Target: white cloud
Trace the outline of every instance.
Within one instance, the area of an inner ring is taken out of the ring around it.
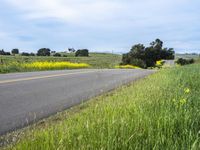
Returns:
[[[121,3],[116,3],[116,2],[101,0],[103,1],[82,0],[83,1],[79,0],[75,2],[67,0],[33,0],[35,1],[29,0],[7,0],[8,3],[13,5],[15,8],[19,9],[25,13],[21,14],[27,19],[33,19],[52,18],[61,19],[61,20],[73,23],[79,23],[86,20],[87,21],[103,21],[108,19],[111,14],[113,15],[116,11],[116,10],[122,8]]]
[[[5,33],[4,35],[0,33],[0,38],[9,37],[16,41],[21,39],[17,39],[19,35],[23,37],[29,35],[33,37],[39,41],[33,41],[35,42],[42,43],[39,46],[45,43],[50,43],[53,41],[57,41],[60,45],[59,40],[65,38],[66,38],[66,42],[82,46],[90,46],[95,49],[99,49],[108,47],[109,49],[129,47],[133,44],[139,42],[144,43],[148,43],[155,38],[160,38],[172,47],[181,49],[181,44],[182,42],[182,48],[187,47],[198,47],[198,42],[194,43],[191,39],[186,45],[184,40],[188,38],[199,40],[197,34],[200,24],[198,21],[200,19],[198,7],[200,3],[198,0],[1,0],[8,4],[9,8],[14,10],[18,13],[13,16],[17,19],[11,22],[15,24],[10,26],[10,22],[6,22],[1,28]],[[52,22],[61,22],[64,24],[58,28],[48,26],[49,20],[53,20]],[[41,26],[37,25],[38,22],[44,22],[45,25]],[[25,41],[25,45],[28,47],[29,42]],[[37,43],[33,43],[33,45],[37,45]],[[9,23],[9,27],[7,27],[8,23]],[[50,36],[51,34],[54,38]]]
[[[8,3],[12,5],[16,8],[22,11],[22,15],[25,19],[29,20],[33,20],[49,18],[54,18],[69,23],[93,26],[99,26],[103,27],[106,25],[107,28],[115,26],[129,26],[140,27],[142,26],[147,27],[153,24],[162,25],[168,23],[173,23],[181,20],[186,21],[186,17],[188,21],[190,17],[186,14],[182,14],[183,12],[178,13],[177,8],[192,2],[188,0],[154,0],[156,1],[148,0],[114,0],[78,0],[74,1],[70,0],[24,0],[4,0]],[[176,13],[176,15],[173,14]]]

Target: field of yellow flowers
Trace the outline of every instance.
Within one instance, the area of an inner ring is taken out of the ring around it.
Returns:
[[[85,103],[78,107],[67,111],[55,117],[56,119],[44,121],[42,125],[38,124],[27,130],[23,133],[23,137],[15,144],[8,148],[17,150],[38,149],[46,149],[50,150],[59,149],[67,149],[71,150],[82,149],[107,149],[111,150],[116,149],[124,150],[131,149],[166,149],[170,150],[189,149],[197,150],[200,149],[200,64],[195,64],[182,67],[176,67],[164,69],[152,75],[129,86],[120,88],[110,94],[108,94],[96,98],[92,101]]]
[[[31,62],[33,63],[28,63],[22,64],[22,67],[29,70],[48,70],[63,69],[73,69],[86,68],[91,67],[88,64],[84,63],[79,63],[63,62]]]

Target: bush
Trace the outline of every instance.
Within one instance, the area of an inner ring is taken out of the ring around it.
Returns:
[[[11,53],[10,52],[6,52],[2,49],[1,51],[0,49],[0,55],[11,55]]]
[[[35,54],[34,53],[30,53],[30,56],[35,56]]]
[[[89,50],[87,49],[80,49],[82,50],[77,50],[75,53],[76,58],[77,57],[80,56],[84,56],[88,57],[89,55]]]
[[[4,55],[11,55],[11,53],[9,52],[5,52]]]
[[[26,52],[24,52],[20,54],[22,55],[20,56],[30,56],[30,54]]]
[[[193,64],[195,62],[194,59],[186,59],[180,58],[175,62],[180,65],[184,65]]]
[[[57,57],[61,57],[61,54],[60,53],[56,53],[52,56]]]

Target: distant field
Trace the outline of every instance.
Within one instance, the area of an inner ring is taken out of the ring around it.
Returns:
[[[199,55],[189,54],[176,54],[176,59],[181,58],[190,59],[194,58],[192,59],[199,59],[200,58]]]
[[[200,55],[196,54],[197,55],[191,54],[176,54],[176,59],[180,58],[189,59],[194,59],[195,61],[195,63],[200,63]]]
[[[119,64],[121,61],[121,55],[105,53],[90,53],[90,56],[88,57],[75,57],[74,54],[68,54],[67,53],[68,57],[54,57],[52,56],[48,57],[30,56],[4,56],[0,55],[0,73],[15,72],[32,71],[30,70],[25,70],[19,67],[19,64],[35,62],[47,61],[50,62],[50,61],[59,62],[67,61],[77,63],[85,63],[89,64],[91,68],[114,68],[114,66]]]
[[[71,149],[118,149],[122,150],[133,149],[169,149],[173,150],[178,149],[200,149],[199,130],[200,132],[200,96],[200,86],[200,64],[195,64],[182,67],[175,67],[161,70],[145,79],[137,82],[127,87],[121,88],[109,94],[95,98],[95,101],[92,101],[69,110],[36,125],[27,130],[22,135],[22,139],[15,145],[13,145],[9,148],[18,150],[37,149]]]

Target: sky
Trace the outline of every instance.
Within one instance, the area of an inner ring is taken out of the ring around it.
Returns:
[[[49,48],[56,51],[65,51],[69,48],[76,48],[74,49],[86,48],[91,51],[102,52],[124,53],[129,51],[132,45],[142,43],[146,46],[151,42],[157,38],[161,39],[164,43],[164,47],[170,47],[174,48],[176,52],[182,53],[191,52],[195,52],[200,53],[200,0],[0,0],[0,48],[9,51],[14,48],[18,48],[20,51],[31,52],[35,52],[40,48]]]

